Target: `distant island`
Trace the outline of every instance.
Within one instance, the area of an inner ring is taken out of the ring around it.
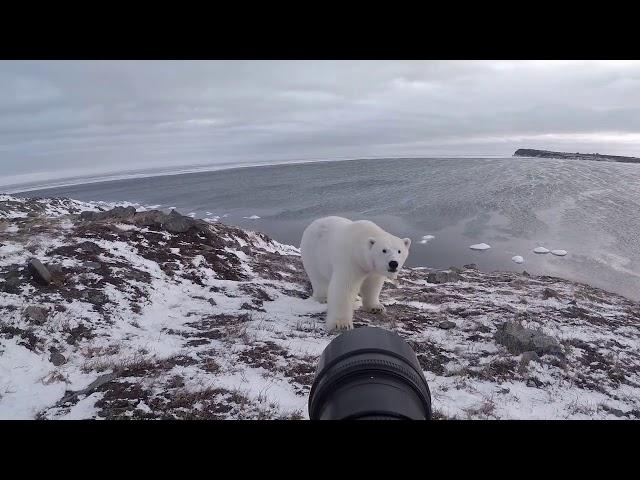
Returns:
[[[578,153],[556,152],[543,150],[529,149],[518,149],[513,156],[518,157],[556,158],[565,159],[575,159],[597,161],[605,161],[629,163],[640,163],[640,158],[634,157],[607,155],[602,155],[598,153],[587,154],[585,153]]]

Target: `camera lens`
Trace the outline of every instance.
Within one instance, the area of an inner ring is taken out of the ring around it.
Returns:
[[[334,339],[326,348],[320,358],[311,390],[308,405],[310,420],[382,419],[395,420],[407,419],[416,420],[431,419],[431,398],[429,388],[419,363],[415,354],[406,342],[395,333],[379,328],[365,327],[345,332]]]

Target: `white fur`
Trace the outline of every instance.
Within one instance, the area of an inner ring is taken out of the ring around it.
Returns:
[[[301,247],[302,262],[313,287],[313,298],[328,305],[326,329],[353,329],[353,319],[354,301],[360,291],[364,308],[371,312],[380,313],[385,310],[379,299],[379,295],[386,278],[395,279],[398,274],[389,271],[389,262],[396,261],[400,270],[406,260],[411,242],[409,238],[402,239],[388,233],[372,222],[364,220],[352,221],[341,217],[331,216],[315,220],[306,228],[302,236]]]

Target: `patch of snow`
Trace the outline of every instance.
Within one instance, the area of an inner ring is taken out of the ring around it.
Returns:
[[[114,226],[120,230],[123,231],[139,230],[138,229],[135,225],[119,223],[115,223]]]
[[[104,394],[103,392],[95,392],[82,399],[76,404],[71,407],[68,413],[55,417],[56,419],[65,420],[73,420],[92,419],[97,417],[98,410],[95,405],[96,402],[103,398]]]

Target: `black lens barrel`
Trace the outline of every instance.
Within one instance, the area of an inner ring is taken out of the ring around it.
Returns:
[[[309,399],[309,418],[314,420],[371,419],[399,420],[404,419],[423,420],[431,418],[431,398],[429,388],[415,353],[396,333],[379,328],[365,327],[346,332],[335,338],[326,348],[320,358]]]

